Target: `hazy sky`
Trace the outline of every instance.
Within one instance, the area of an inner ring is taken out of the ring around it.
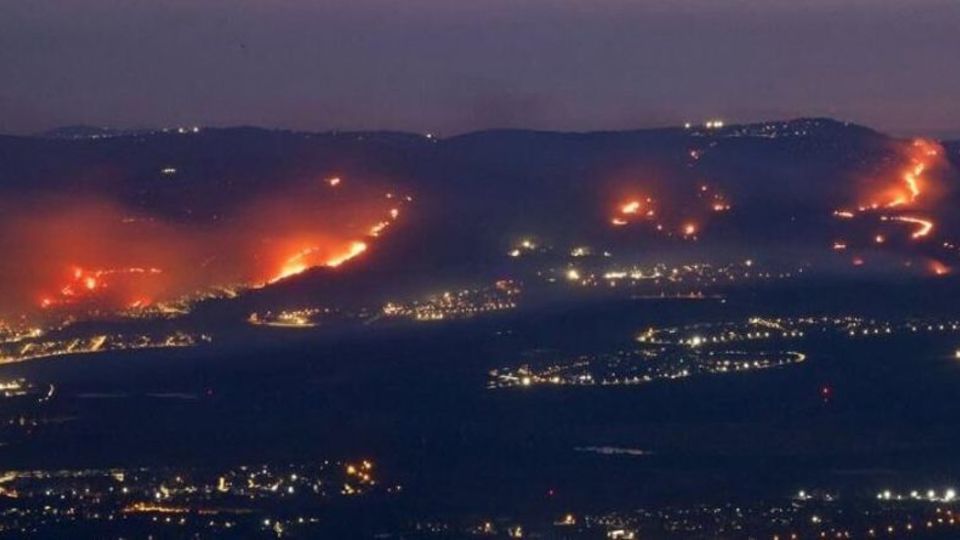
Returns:
[[[577,130],[653,126],[718,116],[734,121],[813,115],[835,116],[902,133],[960,128],[960,0],[0,0],[0,132],[26,133],[72,123],[126,127],[251,124],[312,130],[384,128],[448,134],[486,127],[524,127]]]

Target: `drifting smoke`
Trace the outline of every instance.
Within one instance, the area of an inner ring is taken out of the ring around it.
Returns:
[[[270,196],[234,204],[228,211],[205,221],[184,222],[134,209],[105,197],[80,199],[59,196],[0,203],[0,298],[0,315],[6,317],[58,311],[129,309],[200,293],[215,287],[258,287],[319,266],[338,266],[368,250],[374,240],[399,218],[404,198],[385,195],[382,189],[348,188],[349,180],[320,179],[309,184],[290,187]]]

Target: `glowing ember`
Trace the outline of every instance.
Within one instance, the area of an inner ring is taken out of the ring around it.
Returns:
[[[885,218],[885,220],[894,221],[912,224],[918,227],[911,235],[911,238],[916,239],[921,239],[928,236],[934,228],[934,223],[930,220],[909,216],[893,216],[895,217]]]
[[[896,184],[883,187],[879,190],[874,190],[869,202],[859,205],[857,211],[840,210],[834,211],[834,216],[843,219],[853,219],[863,214],[873,214],[884,209],[891,210],[899,210],[918,207],[922,197],[925,208],[935,201],[928,200],[943,190],[931,189],[934,185],[928,174],[941,152],[939,145],[933,142],[919,139],[904,151],[908,162],[896,175]],[[908,224],[915,227],[910,236],[913,241],[921,240],[931,236],[936,224],[932,218],[900,214],[902,215],[880,215],[879,220],[886,222],[898,222]],[[874,238],[874,243],[883,244],[887,240],[883,234],[877,234]]]
[[[141,268],[137,267],[117,269],[109,269],[87,270],[75,265],[69,272],[70,279],[60,287],[57,297],[43,296],[39,302],[40,307],[45,309],[57,305],[75,302],[81,299],[93,298],[110,287],[111,278],[116,277],[130,281],[131,277],[161,274],[162,270],[155,268]]]
[[[621,206],[621,212],[624,214],[636,214],[639,212],[641,205],[640,201],[633,200]]]
[[[339,266],[366,251],[368,247],[366,242],[356,241],[351,243],[345,252],[335,255],[316,265],[309,264],[308,259],[312,256],[320,252],[320,248],[314,246],[306,248],[295,254],[288,259],[278,274],[268,282],[273,283],[304,272],[314,266],[325,266],[333,268]]]
[[[864,212],[881,208],[893,208],[908,207],[914,204],[926,191],[925,187],[928,183],[924,177],[925,172],[929,169],[933,161],[940,153],[936,143],[923,140],[916,140],[908,151],[909,165],[899,174],[898,185],[883,188],[880,193],[871,196],[872,201],[860,205],[859,210]]]
[[[176,301],[189,303],[230,289],[233,294],[317,267],[340,265],[367,248],[368,238],[383,236],[399,223],[410,197],[398,192],[392,201],[383,201],[384,186],[352,185],[338,178],[322,176],[279,182],[267,193],[229,195],[215,215],[198,210],[192,219],[182,220],[160,212],[153,214],[103,193],[73,199],[56,195],[29,195],[20,200],[0,200],[0,245],[4,245],[5,264],[0,264],[0,315],[53,320],[69,315],[99,316]],[[183,208],[202,209],[205,201],[183,201]],[[329,192],[335,185],[338,190],[335,197]]]
[[[732,208],[729,204],[723,203],[714,203],[712,207],[712,209],[716,212],[723,212],[728,211]]]
[[[930,270],[934,275],[938,276],[942,276],[946,275],[950,273],[950,268],[939,261],[934,260],[929,263]]]
[[[368,247],[366,243],[359,241],[355,241],[350,244],[350,248],[347,252],[329,259],[326,263],[326,266],[333,267],[337,267],[349,260],[357,256],[366,251]]]
[[[368,234],[372,237],[377,237],[389,226],[389,222],[383,221],[373,226],[370,230]]]

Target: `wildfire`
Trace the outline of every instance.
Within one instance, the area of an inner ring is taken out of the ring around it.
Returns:
[[[388,234],[402,220],[412,198],[398,191],[390,200],[384,200],[384,187],[324,176],[277,182],[268,193],[235,193],[221,201],[183,201],[185,208],[199,209],[191,219],[177,219],[159,208],[153,212],[131,207],[107,193],[73,194],[26,194],[19,198],[0,200],[0,241],[4,254],[0,267],[0,315],[55,321],[67,316],[106,316],[160,305],[174,300],[187,303],[210,296],[259,287],[316,267],[338,267],[372,247],[374,239]],[[207,202],[219,204],[215,214],[207,214]]]
[[[723,212],[731,210],[731,205],[723,202],[715,202],[712,207],[713,211],[718,212]]]
[[[678,205],[682,206],[687,219],[696,220],[699,224],[692,221],[679,221],[670,219],[669,212],[662,212],[661,201],[652,197],[637,197],[634,192],[633,197],[622,200],[614,207],[609,222],[613,227],[623,227],[642,221],[648,222],[657,231],[668,237],[694,238],[700,231],[705,222],[711,219],[708,215],[729,212],[733,207],[729,199],[714,186],[699,183],[686,201],[678,201]]]
[[[626,214],[637,214],[641,207],[641,202],[635,200],[626,203],[621,206],[621,213]]]
[[[359,240],[348,242],[347,247],[332,251],[328,242],[324,242],[322,245],[312,244],[302,248],[285,258],[280,270],[273,275],[265,284],[271,284],[292,276],[300,274],[313,267],[324,266],[330,268],[336,268],[367,251],[369,243]],[[392,206],[387,211],[389,218],[377,222],[367,230],[367,238],[379,238],[387,228],[397,221],[400,215],[400,207]],[[395,198],[394,193],[386,193],[386,199],[391,200]],[[408,202],[412,200],[411,196],[407,196],[402,199]],[[332,178],[338,182],[330,185],[339,184],[339,178]]]
[[[934,228],[934,222],[929,220],[910,216],[894,216],[888,218],[884,216],[884,220],[901,222],[916,225],[918,228],[911,234],[911,238],[916,239],[921,239],[928,236]]]
[[[924,176],[934,161],[940,154],[939,146],[934,142],[921,139],[916,139],[908,152],[909,163],[899,176],[899,186],[892,187],[885,190],[881,196],[870,203],[861,206],[861,212],[881,208],[895,208],[911,206],[925,193],[927,182]]]
[[[622,226],[628,224],[630,219],[641,215],[647,219],[651,219],[656,215],[656,211],[654,207],[654,199],[647,197],[643,199],[630,199],[622,203],[617,207],[617,211],[611,221],[614,226]]]
[[[303,272],[312,266],[306,261],[309,257],[321,251],[316,245],[301,250],[286,260],[280,272],[267,283],[273,283]],[[361,241],[352,241],[347,249],[326,259],[319,266],[335,268],[365,252],[368,248],[368,243]],[[386,228],[390,226],[391,221],[380,221],[371,227],[368,232],[368,236],[374,238],[379,237]],[[399,208],[394,207],[389,210],[390,219],[395,221],[399,218],[400,212]],[[387,194],[388,199],[393,199],[393,194]]]
[[[361,241],[356,241],[351,243],[347,252],[333,257],[326,262],[326,266],[331,267],[337,267],[349,260],[354,258],[366,251],[368,247],[366,243]]]
[[[943,276],[949,274],[951,270],[949,267],[938,261],[932,260],[929,264],[930,271],[937,276]]]
[[[373,237],[377,237],[389,226],[389,222],[382,221],[371,227],[369,231],[369,236]]]
[[[367,243],[360,241],[353,241],[349,246],[346,251],[330,256],[318,264],[311,264],[309,260],[312,256],[321,252],[321,248],[317,246],[313,246],[303,249],[287,259],[280,270],[268,283],[272,284],[292,276],[303,273],[310,268],[316,266],[323,266],[335,268],[365,252],[368,248]]]
[[[76,265],[68,272],[69,280],[60,286],[57,296],[44,295],[39,302],[41,308],[47,308],[93,297],[110,288],[114,277],[125,278],[129,281],[133,277],[163,274],[162,270],[155,268],[145,268],[137,267],[114,269],[103,269],[89,270]],[[130,302],[137,303],[137,308],[150,302],[142,297]]]
[[[942,154],[939,146],[936,142],[918,139],[905,151],[907,162],[896,176],[896,184],[887,186],[876,192],[867,203],[859,205],[856,211],[842,210],[833,211],[834,216],[841,219],[854,219],[865,214],[871,214],[875,216],[881,211],[904,210],[917,207],[922,200],[927,207],[936,193],[935,186],[929,178],[929,171],[935,164],[935,160]],[[903,214],[898,215],[880,215],[879,220],[886,222],[901,222],[915,227],[909,237],[916,242],[931,236],[936,226],[935,222],[931,217]],[[874,238],[875,243],[882,244],[887,239],[881,234],[877,234]]]

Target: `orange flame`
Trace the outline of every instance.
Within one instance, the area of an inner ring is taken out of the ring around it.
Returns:
[[[896,216],[888,218],[884,217],[884,220],[903,222],[919,226],[911,235],[911,238],[917,240],[928,236],[934,228],[935,225],[933,221],[916,217],[908,216]]]
[[[930,271],[937,276],[942,276],[947,275],[952,271],[949,267],[938,261],[932,260],[929,264]]]
[[[359,241],[355,241],[351,243],[346,251],[331,256],[319,264],[310,264],[308,260],[309,257],[321,251],[319,247],[313,246],[303,249],[286,260],[281,269],[268,283],[272,284],[295,275],[301,274],[313,266],[323,266],[334,268],[358,256],[367,250],[368,246],[365,242]]]

